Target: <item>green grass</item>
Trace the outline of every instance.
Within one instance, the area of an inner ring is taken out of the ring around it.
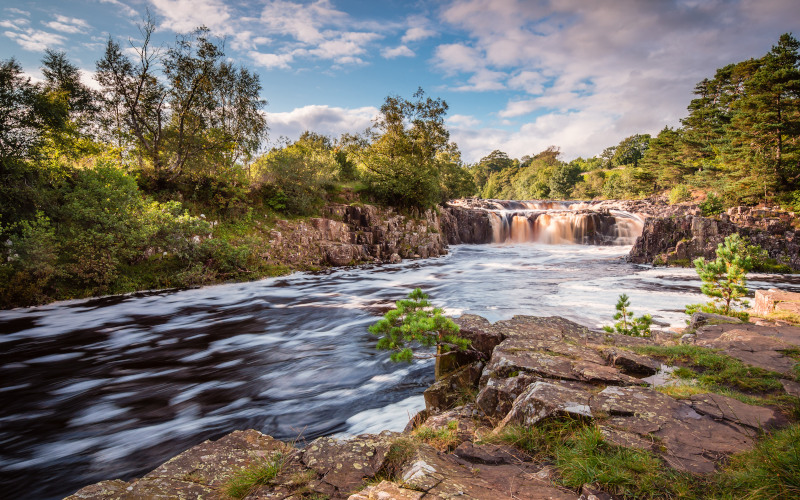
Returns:
[[[224,492],[228,497],[238,499],[244,498],[258,486],[267,484],[278,476],[284,465],[284,457],[282,453],[277,453],[268,459],[260,459],[252,464],[243,468],[236,472],[226,483],[224,487]]]
[[[711,349],[690,345],[679,345],[675,346],[650,346],[633,348],[636,352],[660,359],[671,365],[688,365],[692,368],[683,367],[676,370],[675,375],[681,378],[696,378],[699,384],[710,389],[727,388],[750,394],[755,393],[783,393],[782,386],[779,380],[783,376],[778,373],[747,365],[736,359]]]
[[[425,426],[421,426],[414,430],[413,434],[416,439],[422,442],[429,444],[440,451],[452,451],[460,442],[458,436],[458,422],[454,420],[448,422],[447,426],[439,429],[434,429]]]
[[[381,469],[377,472],[373,481],[375,485],[379,483],[383,480],[394,481],[398,479],[406,462],[411,459],[419,446],[416,440],[404,437],[400,437],[392,442],[383,463]]]

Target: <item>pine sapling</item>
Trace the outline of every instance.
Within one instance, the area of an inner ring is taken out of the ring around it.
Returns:
[[[634,317],[634,313],[629,310],[630,304],[629,297],[623,293],[619,297],[615,307],[617,311],[612,318],[617,321],[613,327],[607,326],[603,327],[606,332],[611,333],[617,333],[632,336],[649,337],[651,333],[652,316],[648,314],[643,315],[639,317]]]

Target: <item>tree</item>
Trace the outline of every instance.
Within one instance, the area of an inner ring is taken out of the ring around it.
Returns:
[[[635,319],[633,312],[629,310],[630,304],[629,297],[623,293],[619,297],[615,307],[617,311],[613,317],[617,321],[613,328],[609,326],[603,326],[604,330],[609,333],[618,333],[631,336],[649,337],[651,334],[650,328],[652,323],[652,317],[648,313]]]
[[[744,302],[740,299],[746,295],[748,290],[746,286],[746,273],[753,268],[753,261],[751,255],[751,251],[737,232],[726,237],[724,242],[718,244],[715,261],[707,261],[702,257],[693,261],[696,270],[702,281],[701,290],[705,295],[712,297],[712,301],[707,305],[706,312],[717,312],[727,316],[735,313],[734,308],[739,306]],[[702,308],[702,304],[701,305],[687,306],[687,312],[693,312]]]
[[[578,166],[571,164],[560,164],[555,170],[549,180],[550,197],[554,199],[568,199],[570,196],[574,187],[580,179],[580,170]]]
[[[434,308],[428,300],[428,296],[418,288],[408,294],[408,298],[396,302],[395,308],[387,312],[382,319],[369,327],[369,332],[380,337],[376,346],[379,350],[392,350],[391,360],[397,362],[401,361],[410,362],[414,359],[423,359],[440,357],[453,350],[464,351],[470,346],[470,341],[459,336],[459,327],[450,319],[444,316],[441,308]],[[415,343],[423,347],[437,347],[436,354],[416,353],[406,344]]]
[[[449,143],[449,133],[443,121],[449,105],[443,100],[426,97],[421,87],[413,96],[415,100],[410,101],[397,96],[388,96],[381,108],[381,114],[375,121],[371,130],[372,144],[359,154],[359,163],[371,193],[382,202],[407,208],[416,207],[424,208],[433,206],[441,200],[440,178],[442,166],[442,157],[439,153],[452,150],[456,145]]]

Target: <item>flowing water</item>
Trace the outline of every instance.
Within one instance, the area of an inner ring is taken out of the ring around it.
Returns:
[[[215,439],[235,429],[254,428],[279,438],[309,440],[322,435],[341,435],[402,428],[410,416],[425,405],[420,394],[432,381],[433,367],[430,361],[396,365],[374,349],[375,340],[366,330],[390,305],[418,286],[451,314],[476,313],[495,321],[518,314],[563,316],[593,328],[609,322],[618,294],[628,293],[635,313],[649,312],[662,324],[682,325],[682,305],[700,301],[699,283],[693,270],[652,268],[624,263],[627,246],[529,245],[464,245],[452,247],[449,256],[391,265],[345,269],[190,290],[66,302],[35,308],[0,312],[0,490],[5,498],[58,498],[98,480],[139,476],[181,451],[207,439]],[[759,274],[750,280],[752,289],[775,286],[800,292],[799,279]]]

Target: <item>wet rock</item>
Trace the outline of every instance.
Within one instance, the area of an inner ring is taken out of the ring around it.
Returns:
[[[506,425],[513,424],[531,426],[542,420],[556,416],[568,416],[580,418],[592,418],[592,412],[589,403],[592,394],[583,390],[575,390],[557,383],[541,382],[536,382],[525,390],[514,402],[511,409],[507,415],[496,428],[495,432],[502,430]]]
[[[305,466],[315,471],[321,478],[318,484],[314,485],[314,490],[327,495],[339,497],[346,496],[355,491],[363,484],[364,478],[373,477],[382,467],[392,442],[400,434],[387,432],[377,435],[362,435],[346,440],[339,440],[327,437],[319,438],[308,445],[303,454],[302,461]]]
[[[425,493],[422,498],[464,498],[494,500],[504,497],[526,500],[561,499],[575,500],[575,492],[550,486],[546,480],[538,479],[535,475],[539,468],[530,463],[493,465],[487,464],[478,465],[462,460],[455,456],[443,454],[426,445],[421,445],[401,475],[403,484],[408,487]]]
[[[347,500],[420,500],[424,496],[422,492],[412,490],[401,487],[394,483],[385,480],[374,486],[370,486],[359,492],[350,496]]]
[[[723,420],[747,426],[754,429],[767,430],[785,425],[787,421],[779,413],[770,408],[748,405],[732,398],[717,394],[699,394],[690,397],[691,407],[701,415],[707,415],[717,420]]]

